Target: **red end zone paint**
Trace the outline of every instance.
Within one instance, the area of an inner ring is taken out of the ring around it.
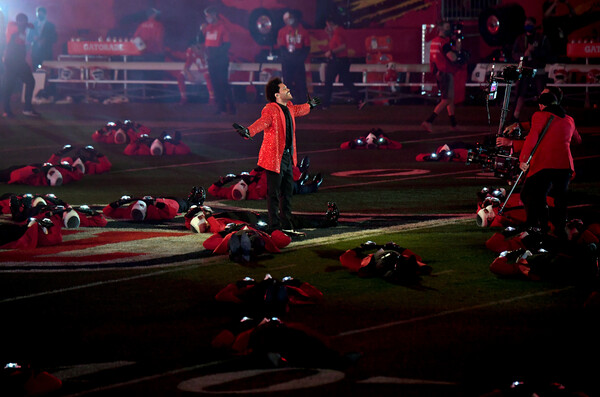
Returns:
[[[118,245],[120,243],[159,237],[175,237],[186,236],[187,233],[145,231],[104,231],[94,235],[93,237],[64,241],[60,244],[55,246],[41,247],[31,250],[8,250],[0,254],[0,262],[86,262],[90,261],[101,262],[113,261],[117,259],[139,256],[145,253],[120,252]],[[107,253],[95,254],[76,256],[59,256],[57,254],[103,246],[114,245],[114,251]],[[63,235],[73,236],[84,231],[63,231]]]

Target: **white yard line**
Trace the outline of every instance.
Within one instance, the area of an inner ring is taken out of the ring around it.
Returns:
[[[508,298],[500,300],[477,305],[463,307],[411,318],[392,322],[385,323],[369,327],[341,332],[337,335],[333,336],[333,338],[338,338],[360,334],[379,330],[396,326],[414,323],[464,312],[466,312],[518,301],[552,294],[561,292],[574,288],[571,286],[563,288],[543,291],[535,293]]]
[[[52,290],[8,298],[0,300],[0,304],[41,297],[90,288],[151,277],[184,270],[188,270],[193,267],[208,266],[215,264],[226,259],[226,256],[216,256],[208,258],[194,259],[179,263],[173,268],[163,269],[148,273],[132,276],[119,278]],[[328,244],[332,242],[345,241],[367,236],[371,238],[374,234],[381,233],[386,233],[419,229],[426,228],[467,221],[465,217],[419,222],[414,224],[394,226],[383,228],[354,232],[346,233],[302,241],[292,242],[285,251],[295,250],[309,246],[318,246]],[[472,221],[472,216],[469,216],[468,221]]]

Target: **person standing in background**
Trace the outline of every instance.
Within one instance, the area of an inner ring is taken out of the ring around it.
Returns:
[[[350,72],[350,62],[348,58],[347,42],[345,31],[336,18],[338,17],[330,16],[326,20],[326,30],[330,38],[325,55],[327,62],[325,74],[325,79],[323,101],[323,108],[328,108],[330,104],[331,100],[334,80],[338,75],[344,86],[354,100],[359,110],[363,107],[365,103],[362,99],[357,89],[352,82]]]
[[[449,21],[440,21],[437,26],[438,30],[438,36],[431,41],[430,50],[430,63],[431,71],[435,76],[441,95],[441,99],[434,109],[432,113],[421,125],[427,132],[432,132],[432,124],[439,114],[446,108],[450,121],[451,126],[453,130],[457,128],[457,122],[455,116],[454,75],[458,72],[459,68],[456,64],[458,57],[456,50],[452,48],[451,40],[452,30]]]
[[[217,106],[216,114],[224,114],[227,110],[228,105],[230,114],[235,114],[236,110],[231,89],[229,83],[229,57],[228,53],[230,46],[230,42],[229,33],[224,24],[220,19],[216,7],[210,6],[203,10],[207,24],[203,29],[205,40],[205,46],[209,73],[215,95],[215,99]]]
[[[9,39],[4,57],[4,63],[5,69],[2,95],[4,104],[4,109],[3,118],[14,118],[11,108],[10,102],[15,82],[19,80],[23,81],[25,85],[25,101],[22,113],[27,116],[34,117],[40,116],[32,107],[32,99],[35,82],[30,65],[26,61],[27,48],[26,37],[26,30],[34,26],[28,22],[28,18],[24,13],[19,13],[16,17],[16,21],[17,31],[12,34]]]
[[[31,46],[31,54],[32,66],[34,70],[40,68],[44,60],[53,60],[53,47],[57,40],[57,34],[55,25],[47,20],[47,10],[43,7],[37,7],[36,12],[37,19],[33,25],[34,27],[28,32],[27,41]]]
[[[515,41],[512,52],[513,61],[519,63],[522,58],[522,66],[528,68],[537,69],[533,75],[524,76],[515,83],[515,97],[511,99],[515,104],[512,120],[509,122],[518,122],[522,108],[528,98],[533,98],[537,99],[546,84],[548,77],[545,67],[547,63],[553,63],[554,57],[550,42],[543,32],[538,31],[535,18],[529,17],[525,19],[524,27],[524,31]]]
[[[278,31],[277,45],[280,49],[280,55],[281,59],[283,80],[288,87],[294,94],[296,98],[307,98],[307,88],[305,62],[310,50],[310,40],[308,31],[301,25],[295,12],[289,11],[283,14],[285,26]]]
[[[138,26],[133,36],[135,38],[140,38],[146,47],[142,50],[142,56],[144,61],[164,61],[164,26],[158,18],[161,12],[154,8],[152,8],[147,11],[147,19]]]

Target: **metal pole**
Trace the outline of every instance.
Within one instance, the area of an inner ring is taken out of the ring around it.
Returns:
[[[527,165],[529,166],[533,156],[546,133],[549,127],[555,116],[551,115],[540,135],[526,162]],[[521,171],[511,190],[506,198],[504,203],[500,210],[499,209],[499,214],[502,214],[505,207],[509,199],[520,180],[525,171]]]
[[[504,127],[504,123],[508,114],[509,108],[510,98],[512,86],[512,82],[508,81],[506,84],[505,93],[503,102],[503,106],[501,112],[500,120],[498,129],[497,136],[501,135]]]

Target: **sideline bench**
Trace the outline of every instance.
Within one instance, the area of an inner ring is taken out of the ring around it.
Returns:
[[[129,85],[164,84],[177,84],[176,80],[161,79],[157,80],[132,79],[130,71],[152,71],[177,72],[183,70],[184,62],[154,62],[79,60],[58,60],[56,61],[44,61],[42,76],[36,80],[43,80],[36,84],[54,83],[63,84],[85,84],[87,90],[91,84],[119,84],[126,91]],[[354,83],[356,87],[362,87],[367,97],[370,89],[376,89],[382,87],[412,87],[423,86],[425,73],[429,72],[429,64],[396,64],[396,72],[403,73],[404,81],[391,83],[382,82],[369,82],[369,73],[376,73],[381,74],[386,72],[387,66],[383,64],[351,64],[350,73],[362,73],[362,81]],[[265,85],[271,75],[275,72],[281,72],[281,63],[235,63],[231,62],[229,68],[230,84],[236,86]],[[323,86],[325,63],[306,63],[307,73],[319,73],[320,81],[308,81],[311,86]],[[97,68],[111,72],[112,78],[100,79],[93,79],[89,71]],[[59,76],[62,69],[79,70],[79,78],[64,79]],[[333,86],[342,86],[342,83],[335,82]],[[413,78],[415,74],[419,75],[418,79]],[[197,84],[192,82],[185,82],[189,84]]]

